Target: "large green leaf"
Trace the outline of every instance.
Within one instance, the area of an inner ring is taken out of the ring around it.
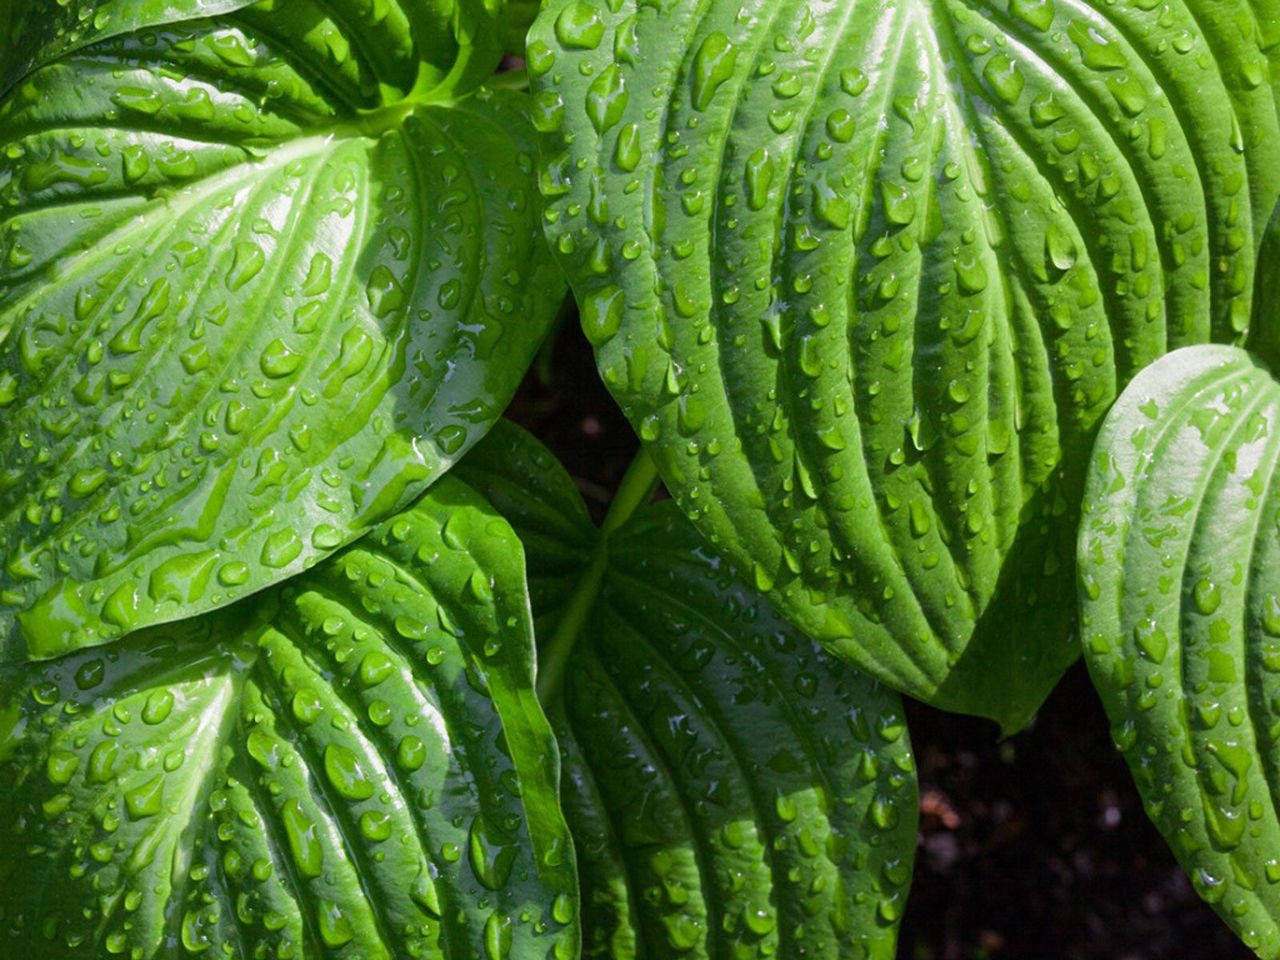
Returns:
[[[1198,347],[1172,353],[1132,381],[1102,427],[1091,467],[1079,545],[1082,631],[1087,661],[1149,813],[1204,897],[1261,957],[1280,958],[1280,726],[1280,384],[1244,351],[1225,347]]]
[[[1090,441],[1101,417],[1128,378],[1172,346],[1241,336],[1249,316],[1257,229],[1280,185],[1280,138],[1264,46],[1275,40],[1276,0],[966,0],[815,3],[787,0],[745,6],[732,0],[552,0],[531,32],[529,56],[544,137],[548,232],[568,271],[605,379],[657,459],[668,487],[701,531],[802,629],[890,684],[942,707],[992,716],[1011,729],[1022,725],[1076,653],[1071,628],[1072,523]]]
[[[8,671],[0,707],[0,953],[25,958],[317,957],[572,960],[578,949],[574,857],[557,796],[558,755],[534,693],[532,633],[520,546],[509,526],[465,486],[446,478],[429,495],[349,549],[256,601],[178,625],[152,628],[111,646]]]
[[[296,573],[411,501],[489,427],[509,399],[559,306],[559,281],[540,234],[530,134],[519,95],[468,91],[500,54],[501,20],[478,1],[352,3],[308,1],[204,4],[115,1],[32,4],[13,18],[23,61],[9,60],[0,100],[0,489],[0,660],[52,656],[160,622],[204,611]]]
[[[914,854],[917,808],[915,772],[899,697],[799,636],[703,545],[671,502],[642,510],[602,541],[567,475],[535,440],[502,425],[457,469],[513,522],[528,552],[531,587],[546,670],[547,637],[563,638],[566,620],[577,624],[577,636],[550,708],[563,756],[562,791],[580,857],[585,957],[612,960],[673,957],[892,958]]]

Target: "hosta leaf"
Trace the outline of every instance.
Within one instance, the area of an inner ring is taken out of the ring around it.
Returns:
[[[918,812],[914,766],[898,696],[825,653],[771,612],[763,598],[702,547],[696,533],[670,502],[643,509],[602,543],[567,475],[533,439],[503,425],[493,432],[458,469],[512,521],[528,551],[531,586],[544,657],[550,633],[567,618],[582,617],[578,636],[550,710],[562,750],[564,807],[579,851],[585,957],[612,960],[673,957],[891,958],[911,872]]]
[[[447,478],[413,508],[389,520],[358,544],[254,602],[177,625],[153,628],[105,648],[14,669],[3,682],[0,817],[0,937],[6,955],[28,958],[216,956],[569,960],[577,951],[573,855],[557,796],[558,756],[533,690],[532,634],[520,547],[509,526],[465,486]]]
[[[539,231],[525,108],[518,94],[465,93],[476,60],[446,22],[484,13],[478,4],[292,2],[247,4],[214,17],[190,19],[199,4],[100,3],[103,30],[58,41],[66,10],[93,10],[84,3],[36,5],[14,18],[40,66],[14,79],[0,101],[0,534],[0,660],[53,656],[152,624],[208,610],[300,571],[411,501],[489,427],[508,401],[559,306],[558,282]]]
[[[1280,776],[1280,384],[1245,352],[1228,347],[1198,347],[1172,353],[1133,380],[1103,424],[1090,471],[1079,548],[1081,630],[1089,667],[1150,815],[1207,901],[1264,958],[1280,958],[1280,812],[1275,803]]]
[[[957,0],[829,3],[553,0],[535,25],[528,49],[547,154],[543,174],[549,234],[567,267],[606,381],[657,458],[666,484],[702,532],[801,628],[891,685],[935,704],[1021,726],[1070,660],[1072,520],[1090,439],[1121,384],[1171,346],[1240,336],[1249,315],[1257,229],[1280,185],[1280,138],[1263,45],[1274,39],[1275,1]]]

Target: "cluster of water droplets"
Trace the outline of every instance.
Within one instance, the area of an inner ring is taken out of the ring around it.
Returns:
[[[498,417],[552,316],[555,300],[541,295],[550,272],[530,203],[533,162],[514,103],[483,94],[461,111],[377,105],[371,94],[394,95],[359,58],[348,25],[253,7],[228,20],[204,20],[100,39],[89,54],[72,54],[29,73],[0,103],[0,257],[9,267],[0,290],[0,400],[7,426],[0,434],[0,511],[9,544],[0,576],[4,623],[18,616],[27,651],[44,657],[116,636],[147,623],[216,606],[307,566],[412,498]],[[402,30],[389,3],[362,12],[381,33]],[[313,78],[316,62],[343,78],[332,91]],[[404,59],[404,40],[378,54]],[[305,26],[295,49],[280,37]]]
[[[563,822],[555,818],[554,785],[508,743],[552,742],[546,725],[493,702],[531,684],[532,639],[516,569],[509,564],[512,533],[461,486],[446,481],[444,499],[424,502],[375,531],[368,545],[341,554],[288,585],[262,608],[264,619],[227,615],[208,636],[210,620],[196,621],[196,636],[161,631],[35,669],[12,703],[19,728],[9,768],[23,787],[9,797],[3,846],[14,867],[35,878],[29,897],[16,892],[4,915],[5,934],[38,953],[152,957],[157,949],[222,956],[303,957],[318,948],[333,956],[444,957],[460,952],[496,960],[528,953],[569,958],[577,948],[572,874]],[[524,801],[541,792],[551,822],[529,823]],[[84,895],[45,896],[47,885],[69,883]]]
[[[795,634],[698,541],[693,529],[669,505],[642,513],[610,536],[609,563],[600,594],[575,646],[554,710],[563,758],[563,803],[578,846],[586,957],[611,956],[621,943],[633,956],[891,956],[911,871],[917,803],[914,765],[898,698]],[[583,514],[576,522],[587,535],[591,526]]]
[[[1280,947],[1280,820],[1273,799],[1277,784],[1274,754],[1280,735],[1276,677],[1280,669],[1280,549],[1277,545],[1276,469],[1280,464],[1280,392],[1272,378],[1241,350],[1205,347],[1176,353],[1139,376],[1108,419],[1094,463],[1081,546],[1082,636],[1091,669],[1108,707],[1117,746],[1125,752],[1149,813],[1192,878],[1196,890],[1264,957]]]
[[[1079,454],[1127,377],[1174,345],[1239,337],[1250,314],[1254,221],[1278,190],[1269,169],[1275,123],[1262,51],[1246,41],[1226,50],[1220,23],[1201,24],[1188,6],[1147,4],[1091,9],[1020,0],[978,11],[960,4],[785,5],[767,17],[732,4],[650,7],[574,0],[551,9],[530,38],[536,121],[551,143],[542,174],[548,234],[570,272],[605,378],[644,438],[657,448],[683,510],[809,628],[904,687],[929,695],[955,665],[989,606],[1028,610],[1062,589],[1072,564],[1070,537],[1052,537],[1077,494],[1080,471],[1062,472],[1064,453]],[[1038,566],[996,600],[1007,559],[1018,545]],[[1073,655],[1065,642],[1051,656],[1051,681]]]

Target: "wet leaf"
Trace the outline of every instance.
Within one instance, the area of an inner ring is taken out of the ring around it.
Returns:
[[[521,549],[509,526],[462,483],[446,478],[415,506],[385,522],[357,544],[258,599],[182,624],[153,628],[106,647],[7,671],[0,689],[0,895],[5,955],[33,958],[215,956],[540,959],[575,957],[579,927],[562,909],[576,893],[571,846],[558,801],[556,747],[533,690],[533,644]]]
[[[1148,368],[1130,384],[1103,425],[1090,469],[1079,547],[1081,628],[1087,661],[1148,812],[1201,894],[1261,958],[1280,958],[1280,813],[1274,800],[1280,785],[1280,400],[1280,385],[1252,356],[1238,349],[1206,346],[1177,351]]]
[[[1280,188],[1280,139],[1265,47],[1274,52],[1275,5],[1223,0],[1117,3],[1028,0],[743,5],[735,2],[555,0],[544,9],[529,39],[537,122],[546,135],[542,189],[549,202],[548,235],[567,269],[606,382],[651,450],[680,506],[720,553],[752,579],[798,627],[892,686],[944,708],[990,716],[1012,731],[1024,724],[1078,650],[1071,635],[1072,528],[1087,452],[1099,420],[1132,374],[1174,346],[1241,337],[1249,317],[1257,233]]]
[[[512,522],[526,548],[544,670],[550,641],[570,617],[580,624],[563,679],[549,706],[562,754],[562,794],[578,851],[585,957],[613,960],[673,957],[892,958],[911,874],[918,814],[915,770],[899,696],[829,655],[789,626],[703,544],[670,501],[642,509],[603,542],[567,474],[535,440],[505,423],[494,430],[457,469]]]
[[[239,3],[200,4],[82,0],[11,14],[23,59],[7,61],[0,97],[0,539],[0,660],[49,657],[222,605],[299,572],[412,501],[484,433],[509,400],[558,308],[560,284],[539,231],[531,139],[521,95],[473,89],[500,56],[501,17],[475,0],[421,9],[419,4]]]

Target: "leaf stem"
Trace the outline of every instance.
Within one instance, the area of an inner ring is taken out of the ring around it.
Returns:
[[[660,481],[656,464],[645,449],[641,447],[630,464],[609,507],[601,528],[605,538],[625,524],[637,510],[650,500]]]
[[[544,706],[548,707],[559,690],[575,644],[599,595],[608,561],[608,536],[624,525],[652,496],[660,481],[656,464],[642,446],[629,466],[610,505],[601,528],[601,534],[590,563],[580,578],[560,620],[539,661],[537,693]]]
[[[517,69],[509,70],[495,74],[487,79],[484,85],[490,89],[504,89],[525,92],[529,87],[529,77],[526,69],[521,67]]]

